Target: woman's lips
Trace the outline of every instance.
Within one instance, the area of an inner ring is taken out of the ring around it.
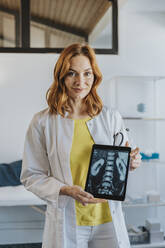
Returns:
[[[78,93],[82,92],[83,90],[84,89],[74,88],[73,89],[74,91]]]

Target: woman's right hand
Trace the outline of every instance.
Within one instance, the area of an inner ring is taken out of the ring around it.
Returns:
[[[88,204],[93,204],[98,203],[107,202],[107,200],[98,198],[93,198],[95,197],[91,194],[83,190],[80,186],[75,185],[73,186],[63,186],[60,190],[60,194],[63,195],[67,195],[73,198],[79,202],[84,206],[86,206]]]

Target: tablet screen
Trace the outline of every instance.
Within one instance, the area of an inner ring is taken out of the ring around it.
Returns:
[[[106,145],[102,145],[94,144],[92,148],[91,156],[90,161],[87,178],[85,189],[85,191],[90,192],[94,197],[99,198],[117,200],[124,201],[125,197],[127,182],[128,173],[131,148],[129,147],[112,146]]]

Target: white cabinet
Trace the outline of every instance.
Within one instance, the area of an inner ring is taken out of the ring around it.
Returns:
[[[111,93],[113,101],[111,101],[110,105],[118,109],[124,119],[125,126],[130,129],[129,135],[131,144],[139,147],[141,152],[146,154],[159,153],[159,159],[155,160],[149,160],[142,163],[141,167],[132,172],[129,173],[127,190],[127,194],[133,201],[123,203],[123,208],[127,225],[144,226],[146,218],[157,218],[160,220],[161,226],[165,234],[165,143],[165,78],[161,77],[144,77],[138,76],[128,77],[124,77],[117,77],[111,81]],[[156,203],[147,201],[147,192],[156,190],[160,195],[160,201]],[[155,247],[153,248],[165,247],[165,242],[155,243],[145,245],[137,245],[132,247],[140,248]]]

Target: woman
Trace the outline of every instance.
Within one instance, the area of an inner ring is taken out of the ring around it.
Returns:
[[[123,216],[120,202],[110,201],[95,198],[90,194],[84,191],[85,184],[88,168],[91,149],[94,143],[113,145],[113,135],[121,131],[124,135],[124,139],[122,145],[128,146],[127,137],[120,114],[116,111],[110,110],[103,106],[101,100],[97,94],[96,90],[102,80],[102,76],[97,64],[94,51],[88,45],[74,44],[63,50],[56,64],[54,72],[54,81],[47,93],[48,108],[38,113],[33,117],[26,136],[21,179],[27,190],[32,192],[47,202],[46,218],[43,239],[43,248],[108,248],[129,248],[130,246]],[[140,160],[139,150],[137,147],[131,154],[130,170],[132,170],[139,166]]]

